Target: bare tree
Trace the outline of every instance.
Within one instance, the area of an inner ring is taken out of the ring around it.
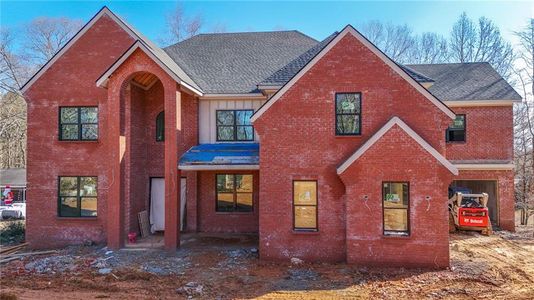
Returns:
[[[25,26],[25,35],[23,45],[27,53],[29,58],[33,60],[37,65],[41,65],[45,63],[64,45],[70,40],[81,27],[82,25],[81,21],[64,18],[55,18],[41,17],[34,20]]]
[[[21,168],[25,167],[26,157],[26,104],[23,98],[18,94],[10,92],[1,95],[0,104],[0,168]]]
[[[225,24],[221,22],[218,22],[212,26],[211,32],[214,33],[226,33],[227,31],[227,29],[226,24]]]
[[[32,71],[27,59],[20,54],[16,54],[13,50],[14,42],[14,36],[8,28],[2,28],[0,31],[0,93],[2,94],[8,92],[16,93],[19,90],[30,75]]]
[[[442,63],[448,61],[448,45],[447,41],[444,37],[439,35],[435,33],[428,32],[420,35],[416,37],[416,41],[409,54],[410,55],[408,59],[409,63],[424,64]]]
[[[196,35],[201,31],[203,24],[203,20],[201,15],[196,15],[192,17],[187,17],[185,13],[184,9],[181,3],[178,3],[173,11],[166,15],[166,20],[167,30],[166,34],[162,37],[158,39],[160,43],[168,45],[176,43]]]
[[[514,112],[515,132],[515,171],[516,185],[515,194],[517,207],[521,209],[521,224],[526,225],[530,216],[534,214],[534,83],[534,19],[530,19],[526,27],[521,31],[514,33],[519,38],[517,66],[514,72],[516,76],[519,90],[522,92],[524,100],[520,105],[516,107]]]
[[[502,38],[499,28],[490,20],[484,17],[480,17],[477,24],[470,19],[464,11],[460,16],[456,23],[455,23],[451,32],[450,43],[450,58],[452,62],[489,62],[505,79],[509,79],[512,73],[514,58],[512,46]]]
[[[19,168],[25,166],[26,156],[26,103],[19,91],[27,80],[35,70],[51,58],[59,49],[65,45],[81,26],[81,22],[64,18],[55,19],[47,18],[38,18],[25,26],[22,34],[15,35],[9,28],[3,28],[0,32],[0,168]],[[19,53],[14,52],[15,44],[21,45],[24,50]]]
[[[395,61],[402,63],[406,63],[409,62],[410,52],[416,43],[416,40],[412,32],[411,28],[406,25],[394,25],[390,23],[384,25],[378,21],[370,21],[362,26],[361,30],[364,35],[379,48]]]

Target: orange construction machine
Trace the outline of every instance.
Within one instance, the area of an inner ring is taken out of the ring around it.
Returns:
[[[452,191],[449,200],[449,231],[452,232],[459,230],[479,231],[483,234],[488,235],[492,234],[492,226],[489,216],[487,204],[488,204],[488,193],[474,194],[466,189],[460,192],[458,188],[457,190]]]

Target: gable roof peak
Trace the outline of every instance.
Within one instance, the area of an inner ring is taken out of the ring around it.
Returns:
[[[341,165],[337,169],[337,174],[339,175],[346,171],[349,167],[377,142],[393,127],[396,125],[398,126],[425,150],[437,160],[454,175],[458,175],[459,173],[458,169],[449,161],[427,142],[403,121],[398,116],[394,116],[370,138],[353,154]]]
[[[355,38],[393,70],[412,86],[421,94],[436,106],[446,115],[451,119],[455,119],[455,113],[435,96],[413,78],[410,75],[405,69],[400,66],[352,26],[353,25],[348,24],[332,39],[310,60],[306,62],[306,64],[288,81],[266,102],[252,115],[251,120],[253,123],[278,100],[306,73],[342,39],[349,34]]]

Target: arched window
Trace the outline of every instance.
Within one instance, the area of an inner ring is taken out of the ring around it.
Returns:
[[[156,118],[156,141],[164,141],[165,130],[164,129],[164,111],[163,111],[159,113]]]

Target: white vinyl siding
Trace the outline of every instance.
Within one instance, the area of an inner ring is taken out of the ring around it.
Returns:
[[[253,109],[255,112],[266,100],[262,99],[228,100],[200,100],[199,115],[199,144],[213,143],[217,143],[216,122],[216,110],[234,110]],[[258,137],[256,133],[254,136],[256,142],[258,141]]]

